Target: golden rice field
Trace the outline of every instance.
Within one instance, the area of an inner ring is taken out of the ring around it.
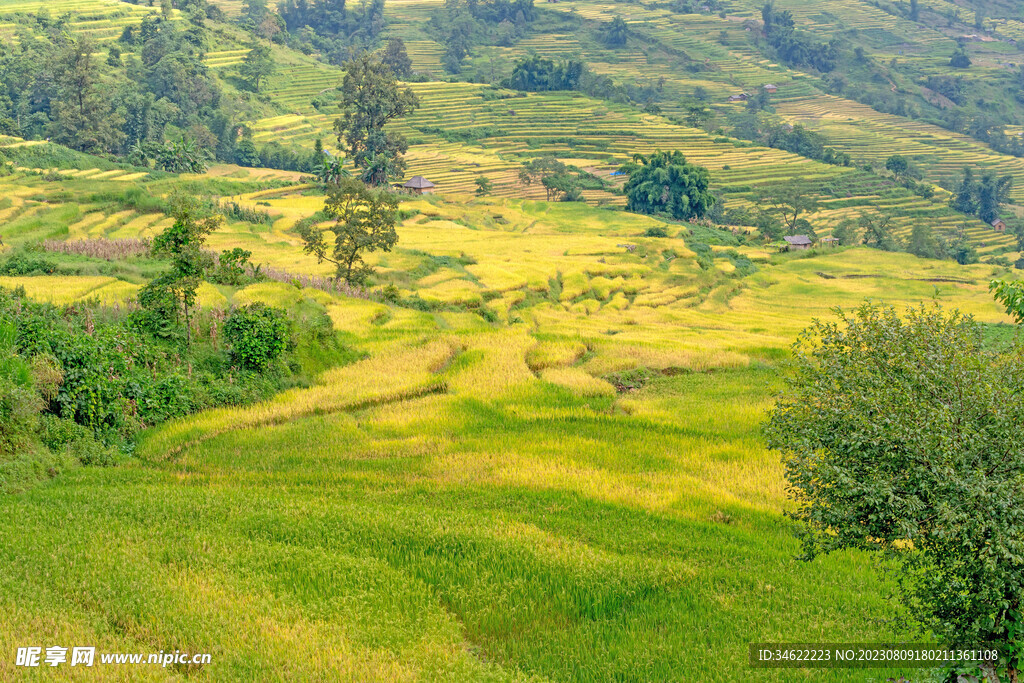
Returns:
[[[659,41],[658,49],[603,50],[567,31],[530,35],[513,46],[474,49],[466,68],[507,70],[518,56],[577,57],[616,81],[665,82],[665,117],[573,93],[515,93],[462,82],[413,83],[421,109],[395,126],[411,141],[407,170],[437,182],[438,196],[405,199],[397,249],[369,256],[380,284],[395,284],[400,305],[269,281],[240,288],[203,283],[198,304],[216,309],[255,302],[322,309],[356,360],[255,405],[207,411],[148,429],[123,465],[75,468],[0,500],[0,680],[14,678],[13,651],[26,643],[95,645],[103,651],[209,651],[213,661],[204,667],[60,669],[55,677],[74,680],[615,681],[883,681],[911,671],[751,670],[746,661],[751,641],[858,642],[919,639],[893,618],[889,580],[868,556],[854,552],[799,562],[779,455],[765,450],[760,427],[786,375],[789,345],[810,322],[866,301],[958,308],[993,326],[1011,322],[987,292],[990,279],[1018,275],[992,263],[969,266],[858,247],[786,255],[756,243],[713,247],[702,265],[687,226],[624,212],[610,173],[635,153],[675,148],[707,169],[731,206],[749,206],[757,191],[792,183],[820,189],[822,202],[810,219],[820,234],[867,210],[891,213],[899,237],[921,222],[947,236],[962,225],[981,256],[1018,258],[1013,238],[948,210],[944,191],[927,201],[860,169],[836,167],[674,123],[696,86],[707,89],[718,112],[729,94],[779,84],[774,106],[782,119],[818,130],[862,165],[898,152],[915,160],[931,182],[950,181],[966,163],[1018,177],[1015,198],[1023,199],[1024,165],[968,138],[825,94],[814,78],[767,59],[746,41],[747,21],[759,17],[760,0],[733,0],[726,14],[678,14],[667,6],[574,0],[543,4],[543,10],[603,22],[617,15]],[[170,188],[146,172],[12,167],[0,180],[0,250],[47,239],[154,238],[171,220],[109,199],[127,187]],[[332,269],[303,253],[294,223],[322,208],[323,197],[296,173],[222,165],[184,181],[237,183],[229,200],[272,215],[270,225],[228,220],[208,240],[210,250],[244,247],[255,262],[295,275],[330,275]],[[312,106],[332,97],[342,70],[274,45],[279,68],[250,114],[255,141],[309,148],[318,136],[333,150],[334,105]],[[776,0],[804,25],[831,36],[837,25],[891,41],[892,56],[929,66],[948,58],[948,35],[894,17],[870,3]],[[13,40],[16,14],[73,12],[72,32],[109,42],[155,8],[107,0],[0,0],[0,40]],[[0,288],[21,287],[37,301],[125,306],[146,280],[92,263],[87,275],[0,276]],[[550,203],[516,178],[523,161],[550,153],[609,182],[605,190],[587,190],[585,203]],[[385,34],[404,37],[415,70],[440,77],[443,48],[424,27],[441,0],[388,0]],[[240,30],[220,25],[204,63],[228,84],[249,47]],[[481,174],[495,185],[489,197],[472,195]],[[45,144],[0,136],[0,149]],[[232,18],[242,9],[238,0],[214,0]],[[1023,26],[1005,20],[999,30],[1024,34]],[[706,69],[680,70],[680,55]]]
[[[812,319],[872,298],[903,307],[936,301],[995,324],[1007,320],[987,293],[987,280],[1004,272],[991,265],[964,266],[859,248],[792,257],[754,246],[715,247],[706,269],[687,246],[686,226],[592,206],[456,194],[406,200],[397,249],[372,258],[382,282],[394,282],[403,297],[434,304],[421,310],[271,282],[236,288],[202,286],[201,305],[214,308],[260,301],[285,307],[301,301],[327,312],[339,337],[363,359],[325,371],[314,383],[246,408],[219,409],[163,424],[143,434],[131,461],[113,468],[81,467],[0,501],[0,530],[15,542],[0,544],[0,651],[9,652],[27,642],[93,644],[106,651],[209,651],[212,662],[199,669],[96,668],[89,680],[294,680],[429,681],[865,680],[857,671],[750,670],[746,643],[759,640],[843,642],[908,637],[889,617],[886,580],[865,555],[847,554],[803,563],[782,512],[787,506],[781,464],[762,444],[759,425],[778,390],[789,344]],[[13,246],[36,239],[154,236],[168,219],[102,202],[97,188],[124,186],[114,175],[74,174],[56,183],[21,170],[0,179],[4,243]],[[240,193],[232,198],[275,215],[273,225],[228,222],[209,238],[210,248],[245,247],[257,262],[300,275],[330,272],[302,253],[293,223],[319,209],[323,197],[295,185]],[[131,296],[141,283],[107,275],[0,277],[0,287],[22,286],[34,298],[62,303],[93,299],[115,306]],[[210,175],[219,182],[285,180],[223,166]],[[646,369],[643,387],[619,393],[617,373]],[[733,262],[742,255],[758,270],[741,278]],[[652,227],[666,228],[669,237],[645,237]]]

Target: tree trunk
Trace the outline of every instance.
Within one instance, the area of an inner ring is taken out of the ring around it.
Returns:
[[[190,347],[190,324],[189,307],[186,301],[184,304],[185,316],[186,342],[186,348]]]

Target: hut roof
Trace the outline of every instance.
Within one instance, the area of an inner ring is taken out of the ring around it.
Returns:
[[[402,186],[406,188],[419,189],[433,188],[436,185],[422,176],[417,175],[413,177]]]
[[[812,245],[812,240],[806,235],[797,235],[793,236],[785,236],[784,239],[787,243],[794,245]]]

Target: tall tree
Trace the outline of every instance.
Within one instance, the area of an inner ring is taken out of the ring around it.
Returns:
[[[606,46],[615,48],[625,46],[628,40],[628,26],[621,16],[615,15],[613,19],[602,27],[603,41]]]
[[[401,177],[405,168],[404,154],[409,146],[400,134],[384,129],[388,123],[415,110],[420,102],[410,88],[400,89],[393,73],[376,55],[365,53],[346,64],[346,73],[342,86],[342,114],[335,122],[339,145],[345,148],[348,156],[357,168],[367,169],[378,156],[387,159],[390,163],[382,165],[376,162],[381,171],[372,174],[365,180],[372,185],[386,184],[390,177]]]
[[[272,56],[271,47],[257,42],[250,50],[243,59],[239,69],[241,75],[255,92],[259,92],[264,80],[274,74],[276,70],[276,64]]]
[[[977,195],[977,216],[986,223],[992,223],[999,215],[999,209],[1001,204],[1009,201],[1009,194],[1012,187],[1013,177],[1008,175],[997,179],[993,173],[986,173],[976,187]]]
[[[779,216],[789,235],[797,234],[802,231],[807,232],[812,231],[810,224],[804,217],[808,214],[813,213],[819,206],[817,199],[803,188],[798,186],[786,186],[773,189],[759,193],[755,202],[766,210]]]
[[[328,244],[324,229],[314,225],[300,226],[300,235],[304,243],[304,252],[317,256],[318,262],[328,261],[336,266],[336,276],[351,285],[362,285],[375,270],[363,260],[364,254],[376,251],[390,252],[398,240],[396,229],[398,199],[386,192],[374,190],[354,179],[342,178],[338,184],[330,187],[323,211],[334,223],[329,229],[334,235],[334,244]]]
[[[240,20],[243,26],[250,30],[254,30],[262,24],[269,12],[267,0],[242,0],[242,7]]]
[[[537,183],[544,187],[547,200],[557,199],[561,193],[573,197],[578,193],[578,178],[571,175],[568,167],[552,155],[531,160],[520,169],[518,176],[520,181],[527,186]]]
[[[972,168],[965,166],[963,177],[960,185],[950,200],[950,206],[955,209],[963,213],[970,214],[974,214],[976,207],[976,202],[977,188],[974,180]]]
[[[902,179],[910,173],[910,165],[906,157],[897,154],[889,157],[886,161],[885,167],[898,179]]]
[[[899,246],[891,230],[892,216],[875,213],[864,213],[858,219],[859,226],[863,231],[863,244],[886,251],[896,251]]]
[[[686,114],[686,121],[689,126],[696,128],[701,128],[710,120],[713,115],[712,111],[702,105],[692,105],[687,107]]]
[[[382,63],[389,68],[397,79],[406,79],[412,75],[412,62],[408,55],[406,47],[401,38],[394,37],[389,39],[382,53],[381,58]]]
[[[907,246],[907,251],[919,257],[937,259],[945,257],[945,251],[942,245],[936,237],[931,227],[923,223],[917,222],[913,226]]]
[[[183,311],[186,343],[190,343],[190,316],[196,301],[197,290],[207,269],[212,265],[212,259],[203,248],[207,237],[222,223],[222,217],[206,212],[193,197],[179,194],[172,196],[170,214],[174,219],[174,223],[154,239],[152,246],[152,255],[168,258],[172,265],[167,272],[153,280],[140,291],[139,300],[143,306],[166,312],[168,300],[173,304],[173,311],[176,317],[179,310]]]
[[[123,120],[113,109],[109,97],[105,97],[101,91],[99,70],[92,56],[96,45],[85,37],[68,43],[55,54],[52,70],[57,88],[57,96],[51,103],[54,141],[82,151],[98,151],[114,148],[124,137],[119,127]]]

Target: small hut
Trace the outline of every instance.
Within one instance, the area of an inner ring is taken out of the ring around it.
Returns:
[[[777,92],[778,88],[775,84],[770,84],[770,83],[763,86],[764,91],[770,94],[773,94]]]
[[[1006,223],[1000,218],[997,218],[991,222],[991,226],[998,232],[1005,232],[1007,227]]]
[[[794,236],[785,236],[784,239],[787,244],[786,248],[788,251],[805,250],[809,249],[813,243],[811,239],[806,235],[796,235]]]
[[[822,237],[820,241],[823,246],[830,247],[834,247],[839,245],[841,239],[831,236],[826,237]]]
[[[413,177],[402,186],[406,190],[412,194],[418,195],[431,194],[435,186],[436,185],[422,176],[417,175]]]

